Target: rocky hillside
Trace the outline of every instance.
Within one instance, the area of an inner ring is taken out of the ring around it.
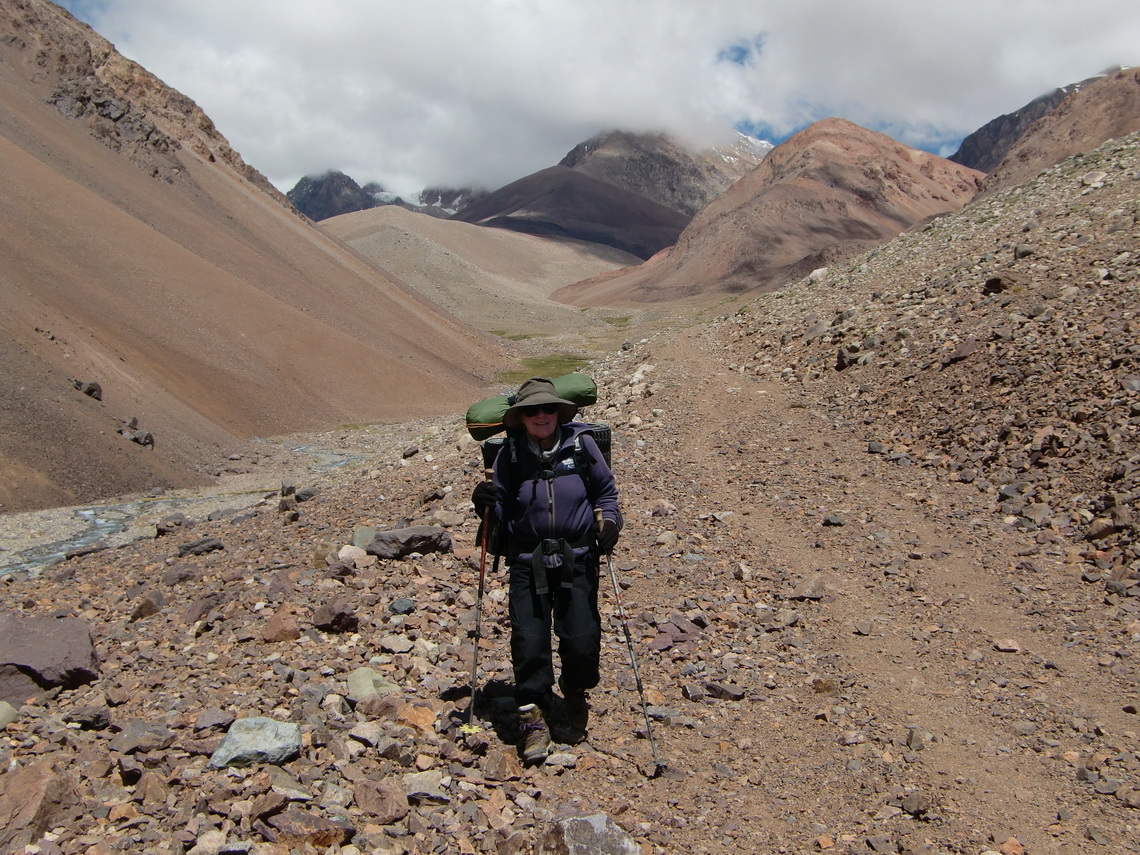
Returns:
[[[1033,123],[1052,112],[1068,95],[1098,79],[1094,77],[1081,82],[1060,87],[1033,100],[1019,109],[995,118],[964,138],[958,150],[947,159],[982,172],[990,172],[999,165],[1009,151]]]
[[[1135,134],[1049,169],[1035,181],[978,202],[849,263],[817,271],[799,283],[754,302],[734,320],[733,366],[742,374],[789,382],[828,402],[831,412],[900,466],[922,465],[987,496],[1010,525],[1086,552],[1108,579],[1130,579],[1140,568],[1136,505],[1140,496],[1140,349],[1136,341],[1140,222],[1140,146]]]
[[[1064,159],[1096,147],[1108,139],[1119,139],[1140,129],[1140,68],[1128,68],[1111,73],[1080,87],[1055,109],[1029,128],[985,179],[983,192],[990,192],[1023,182]]]
[[[0,585],[4,733],[0,741],[0,846],[19,852],[503,852],[639,852],[1118,853],[1133,851],[1140,800],[1140,676],[1133,653],[1140,636],[1140,566],[1135,518],[1140,469],[1136,304],[1140,139],[1134,135],[1073,160],[703,325],[637,331],[636,341],[594,363],[601,401],[584,415],[615,426],[614,461],[627,518],[611,576],[603,576],[604,666],[586,741],[568,742],[557,697],[550,706],[559,750],[542,766],[523,768],[514,753],[503,568],[480,560],[469,496],[482,464],[459,416],[307,438],[317,450],[357,455],[356,465],[329,470],[281,469],[287,484],[245,507],[183,504],[180,515],[152,508],[138,521],[143,540],[76,555],[34,578],[18,570]],[[487,568],[473,724],[467,734],[479,569]],[[644,701],[630,669],[623,614],[643,681]]]
[[[841,119],[829,119],[810,126],[774,149],[762,163],[694,217],[672,249],[634,270],[579,283],[553,295],[574,305],[649,303],[771,290],[827,263],[855,254],[882,242],[926,218],[961,208],[977,191],[981,174],[929,154],[914,150]]]
[[[0,146],[6,179],[0,186],[0,302],[0,370],[8,389],[0,408],[0,511],[74,504],[112,495],[204,483],[226,470],[245,467],[231,456],[257,457],[248,439],[344,423],[366,423],[449,411],[482,390],[507,359],[498,343],[463,325],[308,222],[233,151],[196,105],[117,53],[105,40],[47,0],[0,0]]]
[[[185,179],[176,154],[185,147],[204,160],[223,165],[287,208],[284,197],[255,169],[244,162],[194,101],[171,89],[140,66],[120,55],[113,45],[50,0],[5,0],[0,6],[0,26],[10,75],[5,82],[49,102],[63,115],[84,125],[93,137],[158,178],[171,182]]]

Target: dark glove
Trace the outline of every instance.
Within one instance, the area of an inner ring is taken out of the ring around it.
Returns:
[[[597,540],[599,551],[604,554],[608,554],[612,552],[619,538],[619,532],[617,524],[613,521],[609,519],[604,519],[597,535]]]
[[[476,511],[482,518],[489,509],[493,509],[499,501],[501,492],[499,487],[490,481],[481,481],[475,487],[472,494],[472,501]]]

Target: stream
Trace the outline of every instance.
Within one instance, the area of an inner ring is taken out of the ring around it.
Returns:
[[[119,546],[141,538],[154,536],[156,523],[176,512],[203,519],[215,511],[241,511],[261,502],[272,489],[262,488],[223,493],[154,497],[6,515],[1,516],[4,540],[0,542],[0,579],[17,573],[35,579],[47,569],[71,556],[90,550]],[[319,475],[365,459],[363,455],[351,452],[334,450],[312,444],[288,446],[289,453],[308,458],[305,468],[313,475]]]

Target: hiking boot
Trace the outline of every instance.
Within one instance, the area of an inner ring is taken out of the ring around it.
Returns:
[[[568,689],[560,678],[559,684],[564,700],[565,712],[568,724],[571,729],[585,735],[589,720],[589,709],[588,696],[585,691]]]
[[[519,726],[524,738],[522,753],[522,758],[525,763],[542,763],[549,756],[552,744],[550,732],[538,706],[533,703],[519,707]]]

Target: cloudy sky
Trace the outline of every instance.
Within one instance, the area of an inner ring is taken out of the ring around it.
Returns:
[[[666,130],[700,143],[739,127],[774,143],[821,117],[841,116],[913,146],[944,155],[953,153],[964,134],[1056,87],[1087,78],[1110,66],[1140,64],[1140,4],[1132,0],[659,0],[60,0],[66,7],[133,59],[200,105],[244,158],[285,192],[303,176],[337,168],[358,180],[413,194],[424,186],[498,186],[558,162],[573,146],[603,129]]]

